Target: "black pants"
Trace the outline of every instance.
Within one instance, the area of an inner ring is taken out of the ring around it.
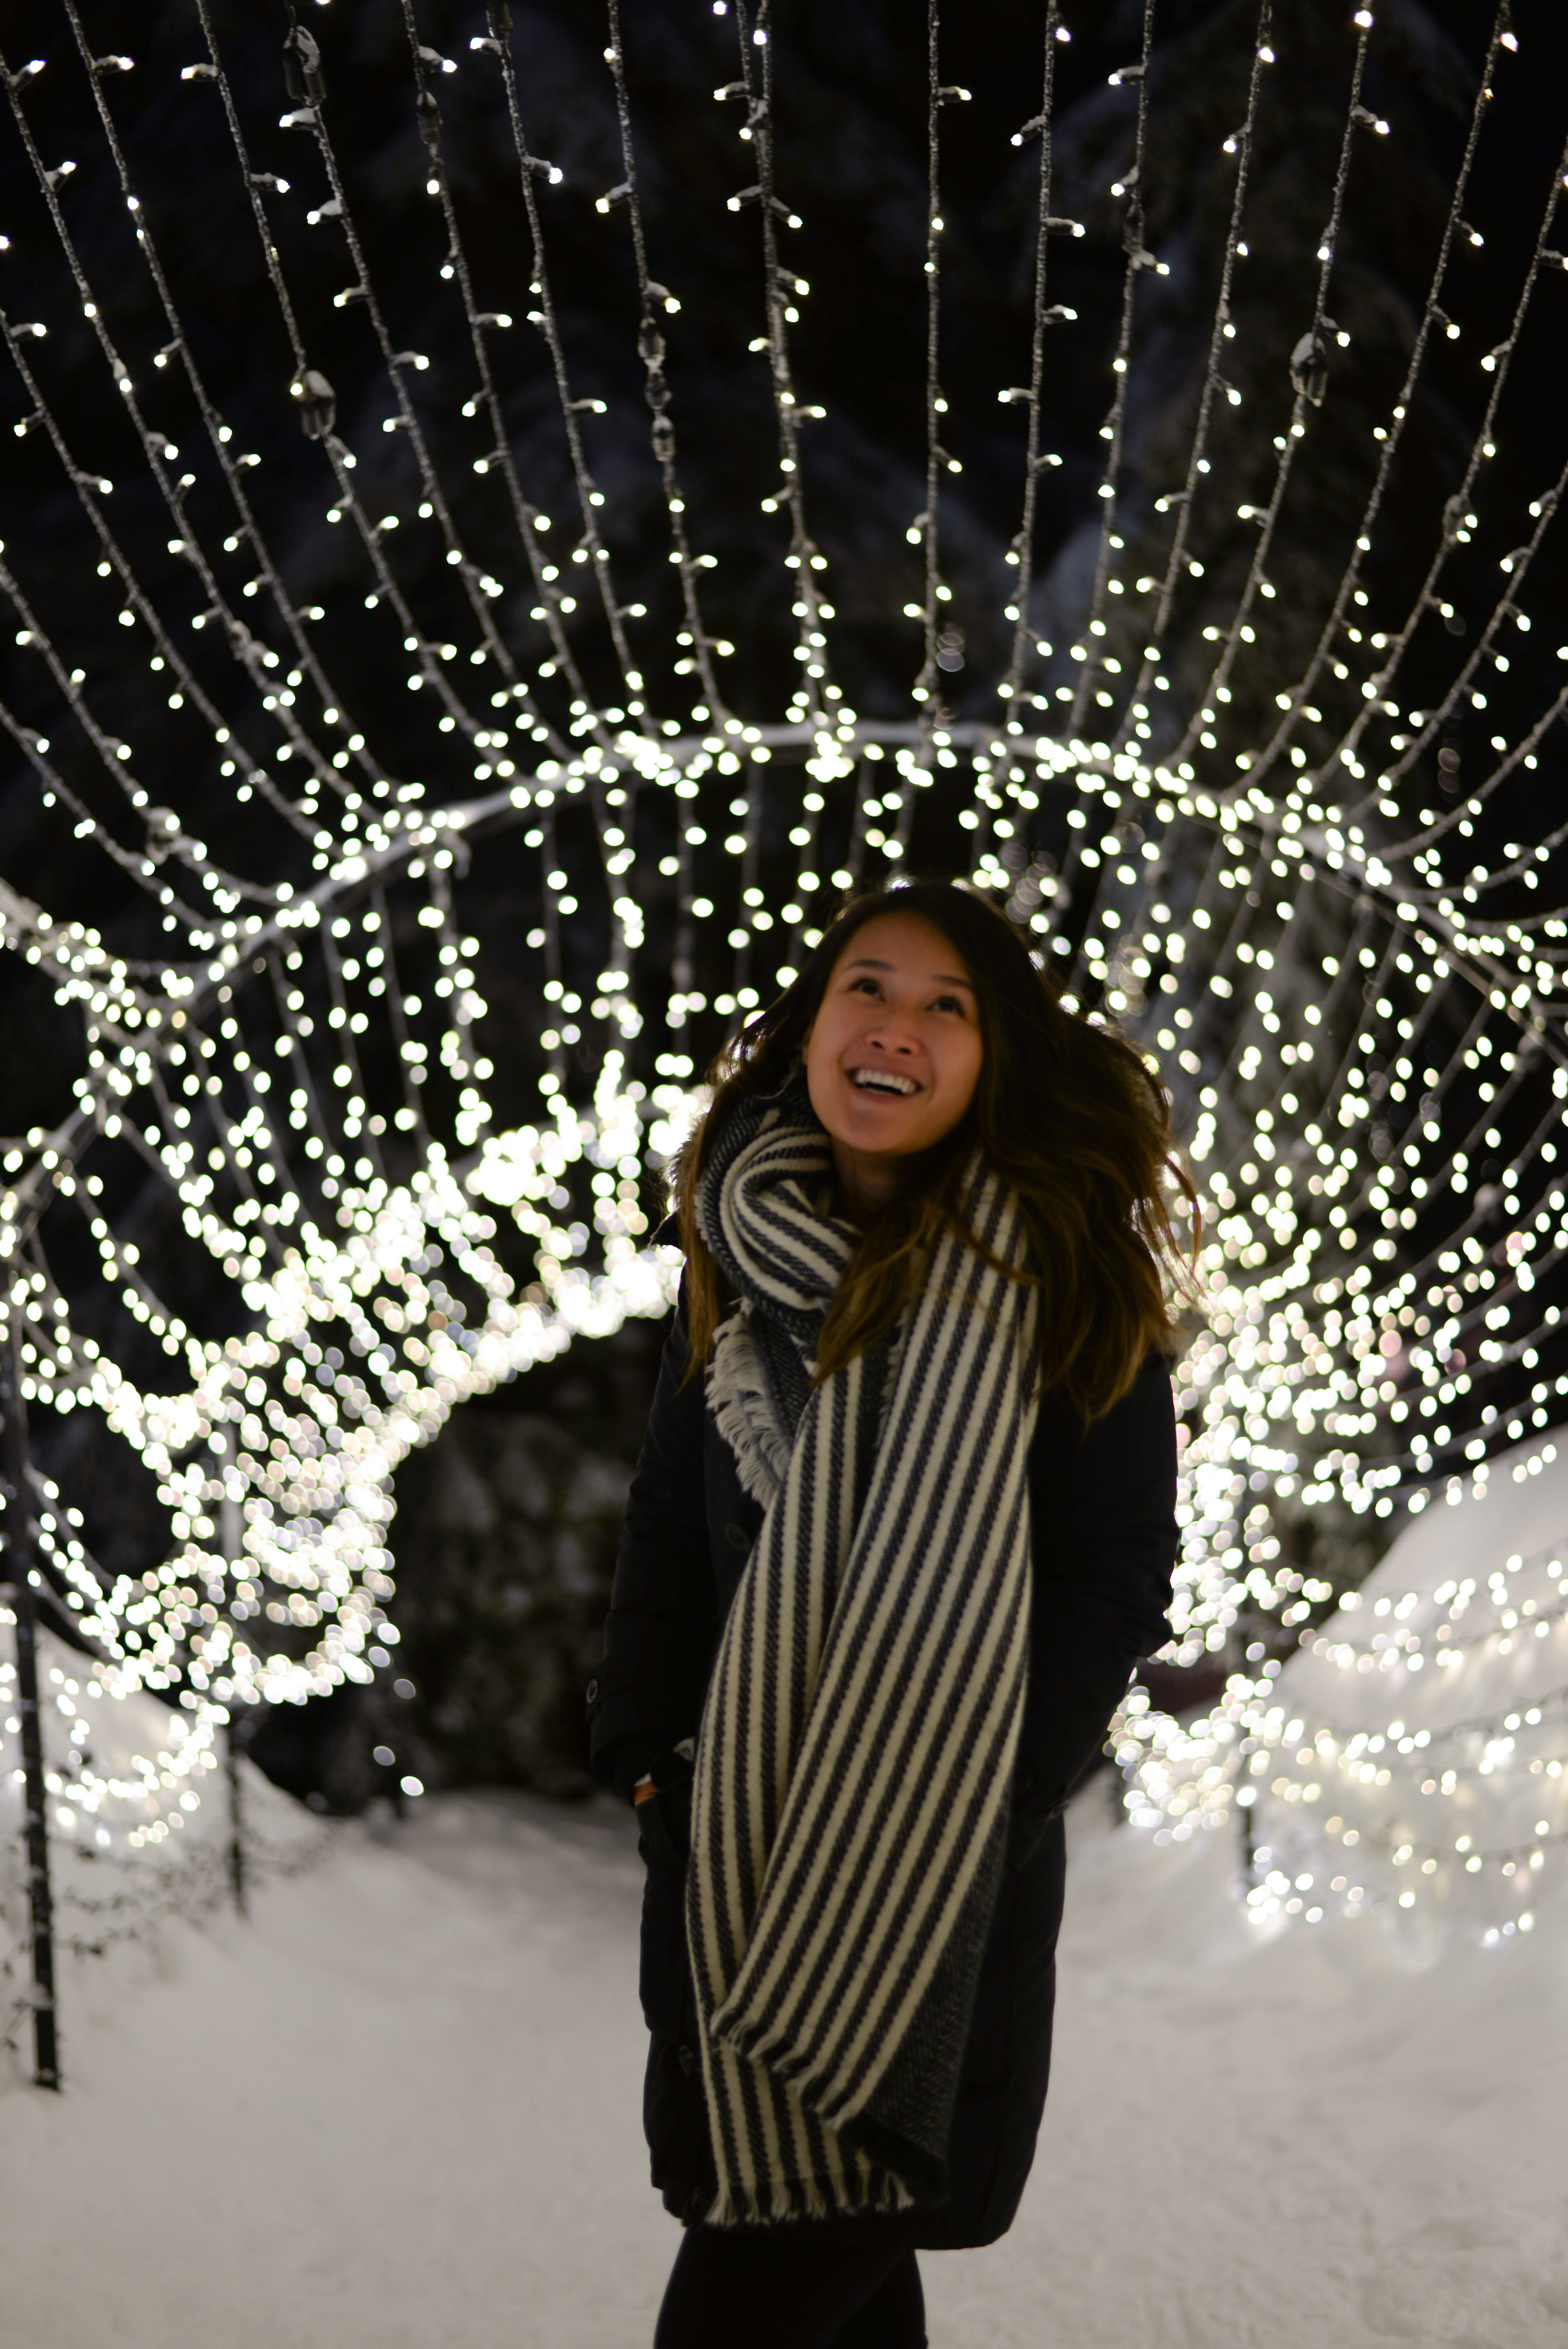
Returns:
[[[654,2349],[926,2349],[923,2292],[915,2256],[903,2231],[879,2228],[861,2241],[841,2236],[830,2239],[789,2228],[696,2228],[687,2229],[668,2284],[655,2331]]]

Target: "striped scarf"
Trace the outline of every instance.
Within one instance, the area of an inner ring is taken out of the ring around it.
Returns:
[[[995,1893],[1026,1674],[1030,1581],[1026,1457],[1034,1420],[1035,1293],[950,1235],[942,1238],[897,1334],[812,1384],[816,1339],[859,1235],[823,1208],[833,1171],[829,1140],[799,1083],[774,1098],[741,1102],[722,1132],[697,1204],[704,1237],[742,1301],[717,1339],[707,1399],[766,1516],[724,1627],[697,1746],[687,1913],[707,2114],[719,2188],[709,2223],[760,2222],[898,2208],[945,2190],[947,2138],[976,1979]],[[1012,1195],[975,1154],[965,1174],[964,1219],[1003,1264],[1022,1266],[1025,1242]]]

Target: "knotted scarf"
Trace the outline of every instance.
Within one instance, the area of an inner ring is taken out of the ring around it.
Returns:
[[[1026,1670],[1030,1574],[1026,1458],[1034,1421],[1035,1294],[954,1233],[937,1242],[895,1335],[813,1382],[818,1333],[860,1235],[830,1212],[831,1147],[799,1081],[775,1097],[741,1102],[720,1134],[697,1201],[703,1235],[740,1301],[717,1338],[707,1397],[765,1516],[723,1630],[697,1744],[686,1913],[717,2191],[710,2223],[758,2222],[895,2209],[944,2190],[947,2139],[977,1974],[994,1904]],[[1013,1196],[975,1153],[963,1176],[961,1221],[1001,1264],[1022,1267],[1026,1245]]]

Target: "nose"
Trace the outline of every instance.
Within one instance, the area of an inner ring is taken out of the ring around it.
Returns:
[[[886,1050],[907,1055],[914,1052],[916,1045],[908,1021],[891,1007],[881,1007],[881,1018],[873,1022],[867,1034],[867,1042]]]

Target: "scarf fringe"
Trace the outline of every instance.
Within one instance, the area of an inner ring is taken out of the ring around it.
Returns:
[[[719,1433],[734,1457],[744,1491],[766,1509],[785,1480],[791,1447],[768,1382],[766,1371],[743,1305],[718,1330],[706,1381],[706,1398]]]
[[[913,2197],[892,2173],[881,2172],[881,2184],[868,2182],[859,2196],[845,2192],[855,2181],[851,2178],[825,2182],[814,2177],[778,2181],[753,2193],[731,2182],[721,2186],[701,2223],[722,2228],[799,2224],[857,2215],[891,2214],[913,2207]]]

